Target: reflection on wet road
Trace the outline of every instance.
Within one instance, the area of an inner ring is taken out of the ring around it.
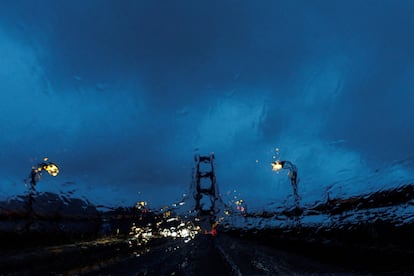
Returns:
[[[153,247],[150,251],[145,254],[100,269],[89,274],[94,275],[101,275],[102,273],[114,275],[266,275],[289,274],[340,273],[344,271],[337,267],[322,264],[317,261],[273,248],[269,246],[259,244],[253,241],[235,238],[223,234],[217,236],[201,235],[197,236],[194,240],[188,243],[184,243],[180,240],[170,241],[162,245]]]

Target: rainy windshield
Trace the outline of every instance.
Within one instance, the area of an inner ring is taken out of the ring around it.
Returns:
[[[2,218],[0,234],[8,237],[14,233],[66,233],[70,229],[73,240],[124,234],[136,255],[143,255],[153,241],[167,238],[190,243],[198,235],[237,231],[255,233],[269,229],[323,231],[335,229],[356,229],[360,224],[381,222],[394,227],[411,225],[414,217],[414,151],[412,143],[414,135],[413,87],[414,61],[412,33],[414,6],[410,1],[315,1],[267,1],[215,0],[203,2],[193,1],[22,1],[0,3],[0,146],[0,214]]]

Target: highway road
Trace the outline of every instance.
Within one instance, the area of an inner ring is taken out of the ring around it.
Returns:
[[[413,275],[414,267],[412,260],[414,253],[409,245],[405,248],[382,245],[376,246],[372,243],[368,246],[361,242],[353,244],[340,242],[334,239],[328,240],[322,236],[308,236],[306,240],[299,240],[299,236],[277,233],[273,230],[267,233],[219,232],[216,236],[200,234],[188,242],[182,238],[155,238],[143,246],[130,245],[130,237],[113,236],[90,241],[78,242],[49,246],[38,246],[23,248],[13,248],[0,250],[0,275],[47,275],[51,274],[68,275],[258,275],[369,275],[375,274],[400,275]]]
[[[192,241],[185,243],[181,240],[171,241],[161,245],[152,247],[147,253],[104,267],[91,272],[87,275],[283,275],[336,274],[349,274],[353,271],[347,271],[339,267],[326,264],[319,261],[284,251],[249,240],[236,238],[223,234],[217,236],[199,235]]]

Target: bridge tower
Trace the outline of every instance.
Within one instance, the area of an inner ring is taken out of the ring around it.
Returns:
[[[214,160],[215,158],[214,153],[209,154],[211,155],[201,156],[197,153],[194,157],[195,165],[193,171],[193,176],[191,188],[195,201],[195,209],[201,221],[209,222],[211,226],[217,221],[216,217],[219,211],[218,208],[218,202],[221,202],[218,187],[216,183],[216,178],[214,168]]]

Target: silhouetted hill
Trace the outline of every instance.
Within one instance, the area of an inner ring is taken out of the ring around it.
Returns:
[[[84,200],[76,198],[71,198],[48,192],[36,194],[33,198],[32,212],[29,211],[29,196],[18,196],[6,201],[0,201],[0,218],[4,219],[19,218],[25,218],[29,216],[34,216],[40,219],[55,219],[59,218],[70,219],[77,219],[96,218],[100,216],[95,206]]]
[[[91,239],[96,238],[99,234],[101,226],[101,215],[93,204],[81,199],[75,198],[71,198],[52,193],[47,192],[45,193],[38,193],[33,196],[31,209],[28,195],[14,197],[6,201],[0,201],[0,233],[1,247],[6,248],[11,248],[41,244],[48,244],[64,242],[75,240]]]

